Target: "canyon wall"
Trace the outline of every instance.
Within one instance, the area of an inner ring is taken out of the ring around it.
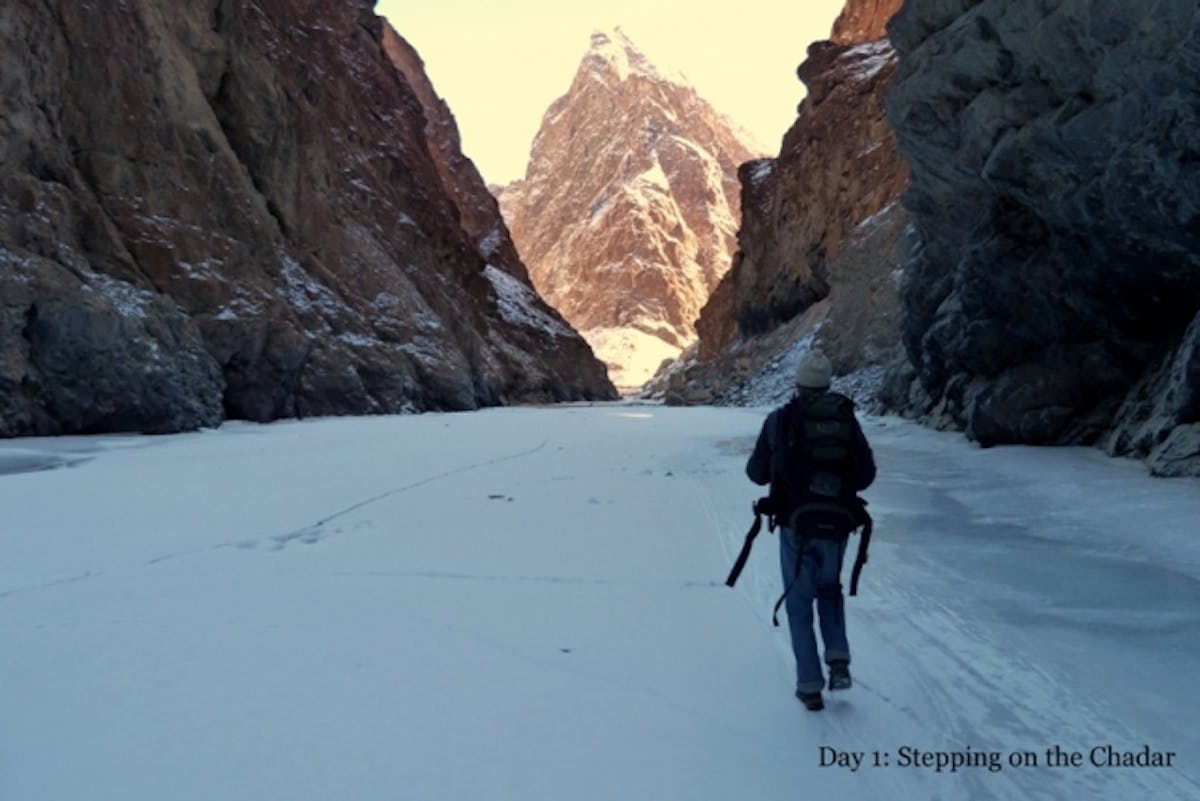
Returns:
[[[896,67],[896,57],[882,30],[901,1],[850,0],[835,24],[831,40],[812,43],[798,73],[808,90],[777,157],[748,162],[740,168],[742,222],[732,266],[704,308],[697,323],[699,347],[652,384],[651,392],[681,403],[743,402],[750,386],[763,383],[764,375],[799,357],[795,345],[819,328],[836,348],[839,374],[877,367],[895,357],[896,347],[879,347],[882,342],[899,343],[893,275],[899,263],[894,251],[906,218],[896,202],[907,184],[907,168],[899,157],[883,107],[882,94]],[[878,305],[878,314],[860,305],[869,297]],[[842,252],[853,244],[853,252],[843,259]],[[839,283],[846,291],[832,292]]]
[[[1194,0],[1118,3],[1102,0],[1066,0],[1050,4],[1029,0],[909,0],[887,29],[902,58],[886,103],[902,154],[912,168],[912,185],[904,201],[915,226],[904,260],[903,339],[910,366],[895,382],[893,403],[937,426],[960,427],[981,443],[1099,443],[1114,453],[1147,457],[1154,471],[1168,475],[1200,472],[1200,92],[1200,10]]]
[[[512,401],[611,397],[614,391],[587,346],[532,290],[502,233],[503,225],[460,181],[468,173],[445,119],[427,115],[425,90],[389,57],[389,34],[367,0],[328,4],[283,0],[215,0],[188,4],[158,0],[103,4],[53,1],[0,7],[0,424],[0,435],[136,430],[165,432],[216,424],[228,416],[263,421],[284,416],[469,408]]]

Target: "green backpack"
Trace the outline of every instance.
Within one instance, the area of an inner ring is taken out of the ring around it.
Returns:
[[[826,393],[806,402],[796,399],[785,406],[780,421],[783,447],[781,457],[776,463],[770,493],[777,518],[783,524],[812,538],[845,538],[861,524],[861,501],[857,498],[855,480],[861,470],[858,462],[854,405],[850,399],[837,393]]]

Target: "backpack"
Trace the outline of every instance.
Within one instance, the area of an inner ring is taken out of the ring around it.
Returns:
[[[809,400],[795,399],[785,406],[780,421],[781,456],[776,463],[771,488],[772,502],[780,522],[813,538],[846,538],[861,522],[861,503],[856,494],[859,488],[855,483],[860,472],[854,405],[850,399],[837,393],[827,392]]]
[[[875,471],[861,461],[859,436],[853,402],[843,395],[828,392],[811,399],[794,399],[777,415],[773,441],[771,494],[754,502],[755,518],[725,584],[733,588],[747,562],[754,539],[760,533],[763,516],[767,517],[771,531],[778,522],[798,532],[804,538],[847,539],[852,532],[861,527],[862,533],[850,583],[850,596],[857,595],[859,579],[867,558],[874,524],[864,500],[856,494],[870,483]],[[774,607],[773,624],[778,626],[778,612],[796,579],[795,575]],[[797,577],[802,562],[797,559]]]

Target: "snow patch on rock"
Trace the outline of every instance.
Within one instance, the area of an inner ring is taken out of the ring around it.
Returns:
[[[498,308],[503,319],[511,324],[538,329],[554,337],[571,337],[574,333],[568,328],[538,307],[538,297],[533,290],[512,276],[489,263],[484,271],[495,292]]]
[[[336,315],[343,305],[332,291],[312,278],[297,261],[288,255],[281,258],[281,274],[284,279],[283,293],[285,299],[292,308],[302,311],[314,311],[332,315]]]
[[[866,81],[871,79],[883,69],[895,56],[895,51],[886,39],[861,44],[848,49],[842,56],[843,59],[853,59],[860,60],[854,69],[854,74],[857,79]]]
[[[154,299],[154,295],[148,291],[107,275],[92,273],[87,276],[87,282],[82,287],[85,292],[97,291],[108,299],[116,310],[124,317],[144,319],[148,317],[147,308]]]
[[[651,62],[646,56],[618,26],[612,29],[594,31],[591,36],[591,46],[587,58],[592,66],[601,71],[608,69],[621,83],[633,75],[640,75],[656,81],[666,81],[681,85],[689,85],[689,81],[683,73],[677,71],[661,69]]]
[[[495,254],[502,244],[503,235],[499,228],[492,228],[487,235],[480,240],[478,248],[481,255],[486,259]]]
[[[666,361],[678,357],[682,349],[668,343],[661,337],[634,327],[611,327],[587,330],[580,332],[599,358],[607,365],[610,378],[622,394],[629,394],[641,388]]]

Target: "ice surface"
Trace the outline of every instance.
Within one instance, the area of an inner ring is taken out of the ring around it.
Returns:
[[[768,622],[779,587],[775,536],[764,532],[736,591],[721,586],[758,495],[741,471],[766,409],[668,408],[615,404],[250,425],[169,437],[84,437],[1,442],[0,465],[55,468],[0,475],[0,701],[0,798],[9,801],[196,801],[462,799],[756,799],[1192,799],[1200,797],[1200,732],[1195,728],[1194,677],[1200,669],[1200,481],[1149,479],[1141,466],[1084,449],[975,448],[961,438],[882,418],[865,424],[880,463],[880,479],[868,493],[877,533],[859,597],[847,601],[856,686],[813,715],[794,702],[787,635]],[[1054,745],[1085,753],[1083,767],[943,770],[897,765],[898,749],[1043,753]],[[1085,763],[1090,748],[1108,744],[1176,752],[1173,768],[1100,769]],[[866,752],[860,770],[819,766],[820,747]],[[890,754],[890,767],[873,767],[873,751]]]

